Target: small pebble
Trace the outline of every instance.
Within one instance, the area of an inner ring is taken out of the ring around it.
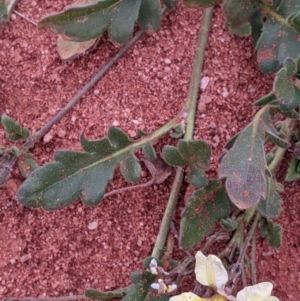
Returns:
[[[94,230],[98,228],[98,221],[94,221],[90,223],[89,223],[87,227],[88,227],[89,230]]]
[[[199,113],[205,113],[206,111],[206,104],[201,102],[198,104],[198,109]]]
[[[48,143],[53,139],[53,135],[49,133],[47,133],[43,138],[44,143]]]
[[[207,104],[211,103],[212,99],[210,96],[205,95],[201,95],[201,102],[205,102],[203,103]]]
[[[212,122],[210,122],[210,128],[214,129],[215,127],[216,129],[216,123]]]
[[[31,257],[31,254],[26,254],[22,256],[21,255],[20,262],[22,262],[22,263],[27,261],[31,259],[32,255]]]
[[[203,77],[201,80],[200,87],[203,92],[207,87],[210,80],[210,78],[208,77]]]
[[[59,129],[58,134],[57,132],[58,137],[62,138],[66,136],[66,131],[62,129]]]
[[[171,64],[171,60],[167,58],[163,61],[167,64]]]
[[[130,137],[134,138],[135,136],[136,138],[137,134],[134,130],[129,130],[128,132]]]
[[[99,95],[100,91],[97,89],[95,90],[94,91],[94,95]]]
[[[77,118],[76,115],[72,115],[71,120],[73,123],[75,122]]]
[[[120,125],[120,122],[116,120],[114,120],[112,124],[113,126],[117,126],[116,127]]]
[[[140,248],[142,245],[142,240],[140,239],[137,240],[137,244]]]
[[[137,125],[139,124],[139,120],[134,120],[136,119],[132,120],[132,124],[133,123]]]

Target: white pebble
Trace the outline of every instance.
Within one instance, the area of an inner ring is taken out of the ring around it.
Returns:
[[[132,120],[132,124],[133,123],[137,125],[139,124],[139,120],[134,120],[136,119]]]
[[[101,92],[97,89],[95,90],[94,91],[94,95],[97,95]]]
[[[120,122],[116,120],[114,120],[112,124],[113,126],[117,126],[116,127],[120,125]]]
[[[137,134],[134,130],[129,130],[128,132],[130,137],[134,138],[135,136],[136,138]]]
[[[203,77],[201,80],[200,87],[203,92],[207,87],[210,80],[210,78],[208,77]]]
[[[89,230],[94,230],[98,228],[98,221],[94,221],[90,223],[89,223],[87,227],[88,227]]]
[[[27,261],[31,259],[32,255],[31,257],[31,254],[26,254],[22,256],[21,255],[20,262],[22,262],[22,263]]]
[[[47,133],[43,138],[44,143],[48,143],[53,139],[53,135],[49,133]]]
[[[167,58],[163,61],[167,64],[171,64],[171,60]]]

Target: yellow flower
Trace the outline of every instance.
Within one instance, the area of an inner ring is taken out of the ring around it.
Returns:
[[[209,298],[202,298],[190,292],[186,293],[183,293],[179,295],[171,297],[169,300],[170,301],[227,301],[228,299],[221,295],[217,294]]]
[[[228,280],[228,276],[227,272],[222,263],[220,259],[214,255],[210,255],[206,256],[199,250],[196,255],[195,273],[197,281],[203,285],[208,286],[214,290],[214,291],[218,291],[219,289],[223,289]]]
[[[278,297],[272,296],[271,297],[271,292],[273,287],[272,283],[268,282],[263,282],[258,284],[251,286],[246,287],[237,294],[237,301],[279,301]]]

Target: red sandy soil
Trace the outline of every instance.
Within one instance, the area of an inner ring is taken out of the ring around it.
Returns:
[[[77,201],[71,206],[52,212],[47,212],[41,209],[27,209],[18,203],[15,194],[23,179],[16,167],[6,186],[0,187],[0,297],[52,297],[81,294],[89,287],[101,290],[109,290],[128,285],[131,272],[142,268],[142,259],[151,254],[170,190],[173,176],[161,184],[139,190],[123,193],[104,199],[96,208],[90,208]],[[89,140],[105,136],[110,126],[117,123],[121,129],[134,139],[138,128],[148,132],[155,130],[180,112],[187,95],[197,37],[202,11],[180,6],[164,15],[160,31],[146,34],[70,112],[49,133],[47,140],[36,144],[33,150],[34,157],[40,165],[52,161],[54,152],[59,149],[81,150],[79,136],[83,132]],[[57,113],[77,92],[120,48],[103,36],[97,49],[71,62],[61,62],[56,49],[56,35],[48,30],[39,29],[14,13],[11,20],[0,34],[0,114],[7,114],[32,131],[37,131]],[[231,36],[223,25],[224,20],[220,7],[215,10],[205,61],[203,75],[210,78],[208,86],[202,94],[196,118],[195,139],[203,139],[212,145],[211,167],[208,172],[210,177],[216,176],[218,160],[226,141],[250,122],[256,111],[252,103],[272,89],[272,77],[261,74],[256,64],[256,55],[250,39],[243,39]],[[299,235],[300,194],[297,183],[284,183],[285,164],[278,175],[285,188],[282,214],[276,221],[283,226],[283,241],[280,249],[271,249],[265,241],[259,239],[257,249],[257,273],[259,281],[271,281],[274,285],[274,293],[281,301],[298,299],[300,290]],[[35,21],[49,13],[61,10],[68,2],[43,0],[37,1],[22,0],[17,7],[18,11]],[[117,172],[109,190],[127,186]],[[163,144],[176,143],[170,138],[164,136],[155,146],[159,152]],[[5,137],[4,129],[0,129],[0,144],[7,146],[11,145]],[[99,224],[95,230],[89,230],[88,225],[96,220]],[[177,209],[177,217],[182,211],[185,203],[181,200]],[[144,169],[142,183],[150,177]]]

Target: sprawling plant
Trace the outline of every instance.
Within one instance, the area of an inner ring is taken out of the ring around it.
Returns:
[[[281,245],[281,226],[272,220],[280,215],[282,201],[280,194],[283,188],[277,181],[276,174],[286,149],[292,145],[296,147],[285,178],[289,181],[300,179],[300,136],[296,126],[299,121],[300,91],[300,17],[300,0],[223,0],[185,0],[186,5],[205,7],[221,3],[226,17],[225,23],[231,33],[240,36],[253,35],[259,66],[264,73],[275,73],[272,91],[254,103],[260,108],[251,122],[226,144],[220,162],[218,179],[208,179],[205,172],[209,167],[211,153],[210,147],[205,141],[192,139],[196,102],[206,40],[213,8],[207,8],[204,13],[203,30],[204,38],[200,35],[188,99],[181,112],[164,126],[150,134],[140,131],[140,138],[132,141],[120,128],[110,127],[106,137],[90,142],[82,135],[80,139],[82,151],[59,150],[55,153],[54,161],[38,168],[28,152],[34,141],[41,138],[45,130],[32,134],[7,116],[3,115],[1,120],[9,140],[27,140],[21,147],[2,148],[0,159],[0,186],[7,181],[11,167],[17,162],[26,179],[17,192],[17,198],[24,206],[54,210],[68,205],[79,197],[88,206],[98,205],[103,198],[113,193],[105,193],[108,183],[112,181],[115,169],[119,168],[125,182],[137,183],[140,179],[141,169],[140,161],[134,153],[139,150],[143,151],[143,159],[153,179],[146,185],[163,182],[176,167],[176,174],[173,187],[157,241],[151,257],[145,260],[146,271],[133,273],[131,277],[133,284],[126,288],[109,292],[101,292],[91,289],[87,290],[82,298],[101,299],[123,298],[123,300],[169,300],[171,294],[175,292],[184,278],[196,272],[196,294],[188,293],[173,297],[171,301],[192,300],[279,300],[271,295],[272,285],[268,283],[256,284],[255,269],[249,267],[249,261],[255,262],[254,252],[251,259],[246,252],[250,242],[255,246],[256,228],[260,229],[261,236],[274,248]],[[136,20],[143,30],[158,30],[161,18],[161,1],[151,0],[94,0],[70,5],[63,12],[46,17],[39,21],[39,26],[50,27],[59,34],[59,42],[77,43],[93,42],[106,30],[113,41],[124,43],[131,36]],[[157,261],[163,264],[170,259],[164,255],[163,249],[170,253],[170,245],[164,245],[185,170],[189,183],[195,187],[195,191],[188,201],[180,222],[179,243],[184,250],[190,252],[218,227],[218,232],[207,242],[201,252],[206,253],[219,236],[225,233],[230,237],[227,247],[216,257],[211,255],[207,257],[201,253],[197,253],[196,258],[189,256],[180,262],[172,262],[173,268],[167,273]],[[176,146],[165,145],[160,158],[152,145],[153,141],[170,132],[179,139]],[[235,293],[242,274],[243,289]],[[171,9],[177,1],[163,1]],[[245,283],[248,274],[254,284],[249,286]],[[204,290],[209,299],[199,297]],[[267,152],[266,143],[274,146]],[[127,189],[140,188],[144,185],[136,185]],[[201,271],[199,260],[206,267]]]

